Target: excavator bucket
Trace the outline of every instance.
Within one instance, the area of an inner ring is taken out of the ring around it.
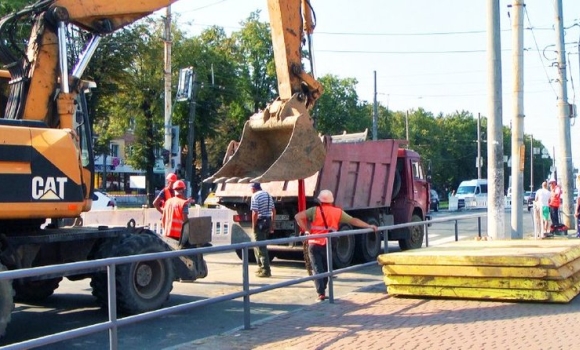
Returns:
[[[208,183],[235,182],[243,183],[252,182],[264,182],[294,180],[307,178],[321,169],[324,163],[326,153],[324,145],[314,128],[309,114],[303,103],[299,101],[296,95],[286,102],[277,99],[264,112],[253,115],[245,124],[240,142],[231,142],[222,168],[204,182]]]

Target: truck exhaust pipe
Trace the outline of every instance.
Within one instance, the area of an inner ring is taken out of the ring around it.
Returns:
[[[204,180],[205,183],[237,182],[237,183],[285,181],[307,178],[321,169],[324,163],[326,154],[323,141],[314,128],[312,120],[305,106],[295,94],[292,98],[285,102],[279,99],[275,101],[262,112],[254,115],[247,121],[244,127],[242,137],[239,143],[234,142],[230,143],[223,167],[212,176]]]

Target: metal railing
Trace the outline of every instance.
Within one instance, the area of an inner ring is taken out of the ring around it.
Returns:
[[[120,257],[22,269],[0,272],[0,280],[10,280],[43,275],[59,276],[74,275],[74,271],[101,271],[106,269],[108,280],[108,321],[99,323],[4,346],[0,348],[10,350],[34,348],[104,331],[109,331],[109,347],[114,350],[118,349],[118,340],[117,331],[119,327],[155,318],[233,299],[243,298],[243,308],[244,312],[243,325],[246,330],[251,328],[250,310],[251,306],[250,299],[252,295],[325,277],[329,277],[328,282],[329,302],[334,304],[333,275],[353,271],[378,264],[374,261],[335,270],[332,266],[332,242],[331,238],[372,232],[368,229],[357,229],[317,235],[317,238],[327,237],[327,260],[328,272],[320,274],[284,281],[250,289],[249,276],[249,249],[257,246],[277,245],[302,242],[312,237],[305,236],[235,244],[224,246],[219,246],[162,252]],[[151,260],[176,258],[180,256],[194,256],[200,254],[208,254],[232,251],[242,249],[242,291],[207,299],[190,302],[126,317],[118,318],[117,311],[115,281],[115,272],[118,265]],[[477,218],[478,224],[478,235],[481,236],[481,218],[485,217],[488,213],[480,213],[387,226],[380,226],[378,230],[384,232],[383,237],[384,253],[388,253],[388,230],[424,225],[425,241],[428,247],[428,227],[437,223],[454,221],[455,233],[455,240],[459,240],[458,221]]]

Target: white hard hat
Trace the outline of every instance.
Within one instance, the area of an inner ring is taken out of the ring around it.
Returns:
[[[318,196],[318,200],[322,203],[333,203],[334,201],[333,193],[329,190],[321,190]]]

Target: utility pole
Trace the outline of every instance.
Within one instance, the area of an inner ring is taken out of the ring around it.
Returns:
[[[523,11],[524,5],[523,0],[513,0],[511,7],[513,12],[512,29],[512,48],[513,52],[512,61],[512,69],[514,76],[512,85],[513,91],[513,105],[511,144],[511,160],[512,164],[511,168],[512,186],[511,207],[511,239],[523,239],[523,188],[524,190],[523,176],[525,153],[525,147],[523,139],[524,113],[523,88],[524,84],[523,77]]]
[[[164,150],[169,150],[168,162],[165,166],[165,176],[174,171],[172,168],[171,154],[172,146],[172,135],[171,114],[172,110],[171,85],[171,51],[172,47],[171,34],[171,6],[167,6],[166,9],[165,28],[164,37],[164,111]]]
[[[481,151],[481,141],[480,120],[480,113],[478,113],[477,124],[477,162],[478,180],[482,178],[481,166],[482,168]]]
[[[492,238],[497,239],[505,239],[504,210],[505,206],[504,199],[504,179],[503,158],[502,109],[501,50],[500,27],[500,11],[499,0],[487,0],[487,49],[488,73],[489,77],[488,86],[488,107],[489,109],[487,141],[488,157],[488,190],[489,194],[488,207],[488,230]]]
[[[196,98],[196,72],[192,70],[191,74],[192,74],[191,80],[192,79],[189,116],[188,127],[188,150],[186,162],[186,181],[188,182],[187,193],[187,197],[193,197],[193,186],[195,179],[195,170],[193,164],[193,155],[195,150],[194,139],[194,122],[195,118]]]
[[[409,112],[407,109],[406,114],[405,120],[406,136],[406,140],[409,141]]]
[[[530,142],[530,192],[533,192],[534,190],[533,172],[534,168],[533,159],[534,154],[533,141],[533,135],[531,135]]]
[[[378,136],[376,135],[378,134],[377,127],[378,112],[377,101],[377,80],[376,71],[374,71],[374,94],[373,115],[373,140],[377,140]]]
[[[563,215],[563,224],[571,229],[575,229],[574,210],[572,172],[571,139],[570,130],[570,106],[567,101],[567,79],[565,53],[563,22],[563,15],[562,0],[554,1],[555,7],[556,32],[557,36],[556,44],[558,55],[558,77],[559,81],[558,102],[558,153],[556,169],[561,173],[559,185],[563,191],[562,200],[561,211]]]

